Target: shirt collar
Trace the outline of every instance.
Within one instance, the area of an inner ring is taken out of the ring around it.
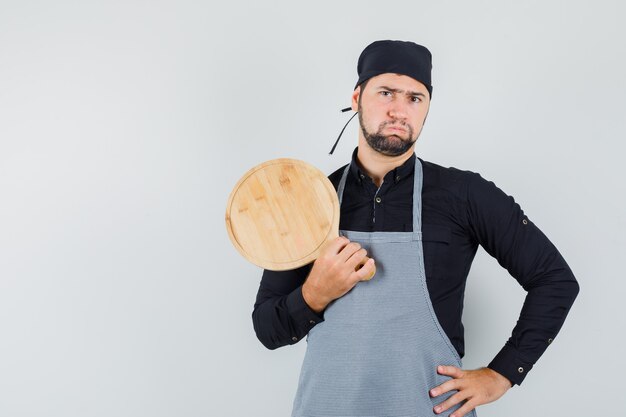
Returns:
[[[415,153],[413,153],[412,157],[408,158],[402,165],[397,167],[385,175],[385,179],[393,178],[396,183],[402,179],[413,174],[415,166]],[[361,169],[357,161],[358,145],[353,152],[350,167],[350,171],[360,184],[364,179],[369,178],[368,174]]]

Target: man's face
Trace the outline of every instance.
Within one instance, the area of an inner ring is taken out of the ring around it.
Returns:
[[[362,135],[369,146],[376,151],[386,156],[399,156],[410,150],[419,136],[429,109],[430,100],[428,91],[424,85],[411,77],[390,73],[386,73],[370,78],[364,89],[361,84],[354,92],[352,96],[352,109],[358,111]]]

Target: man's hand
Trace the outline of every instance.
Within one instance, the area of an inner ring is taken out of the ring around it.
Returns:
[[[435,406],[434,411],[438,414],[465,400],[465,403],[456,411],[449,417],[461,417],[480,405],[492,402],[496,400],[506,393],[507,390],[511,388],[512,384],[507,378],[489,368],[483,368],[476,370],[463,370],[454,366],[438,366],[436,371],[440,374],[450,376],[453,378],[430,390],[431,397],[435,397],[450,391],[455,390],[459,391],[442,403]]]
[[[370,277],[374,271],[374,259],[369,259],[360,269],[355,270],[366,256],[366,251],[359,243],[351,242],[346,238],[341,236],[329,242],[315,262],[302,288],[302,292],[305,302],[315,311],[319,314],[332,301],[344,295],[360,281]]]

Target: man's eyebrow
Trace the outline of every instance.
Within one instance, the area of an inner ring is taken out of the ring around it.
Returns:
[[[400,89],[396,89],[386,86],[379,86],[378,89],[382,89],[390,91],[395,93],[399,93],[400,94],[405,93],[405,91]],[[412,96],[420,96],[425,97],[425,94],[424,94],[420,92],[407,91],[405,95]]]

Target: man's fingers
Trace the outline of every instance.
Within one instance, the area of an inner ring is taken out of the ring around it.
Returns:
[[[341,236],[328,242],[320,256],[340,267],[345,264],[349,271],[355,271],[351,277],[355,282],[363,280],[369,280],[374,276],[376,269],[374,261],[368,261],[367,252],[358,242],[351,242],[345,237]]]
[[[344,247],[351,242],[344,236],[340,236],[332,240],[327,243],[325,249],[324,247],[323,253],[326,254],[336,255],[342,251]]]
[[[357,282],[358,281],[368,280],[372,278],[376,271],[375,262],[373,258],[369,258],[367,262],[363,266],[363,267],[358,270],[354,272],[354,276]]]
[[[362,263],[366,257],[367,253],[367,251],[363,248],[361,248],[355,252],[348,258],[346,262],[349,267],[355,270],[358,269],[358,265]]]
[[[447,399],[443,402],[434,407],[434,411],[438,414],[458,404],[464,400],[468,398],[468,395],[463,392],[459,391]]]
[[[437,372],[442,375],[445,375],[450,376],[454,378],[460,378],[463,376],[463,372],[460,368],[453,366],[449,366],[439,365],[437,368]]]
[[[453,390],[457,390],[461,387],[460,386],[459,380],[455,379],[451,379],[430,390],[430,392],[431,396],[435,397],[450,391]]]
[[[355,242],[350,242],[344,247],[343,248],[338,255],[338,258],[340,262],[345,263],[357,252],[361,249],[361,245],[359,243]]]
[[[453,379],[449,380],[430,390],[431,396],[437,396],[454,389],[458,391],[449,398],[438,405],[433,409],[437,413],[442,412],[463,400],[465,401],[458,410],[452,413],[449,417],[462,417],[480,405],[494,401],[499,398],[510,388],[510,384],[507,379],[496,373],[488,368],[483,368],[476,370],[469,370],[465,371],[453,366],[438,366],[436,371],[440,374],[453,376]]]
[[[450,417],[462,417],[473,410],[478,404],[476,404],[473,400],[469,400],[463,404],[460,408],[450,415]]]

